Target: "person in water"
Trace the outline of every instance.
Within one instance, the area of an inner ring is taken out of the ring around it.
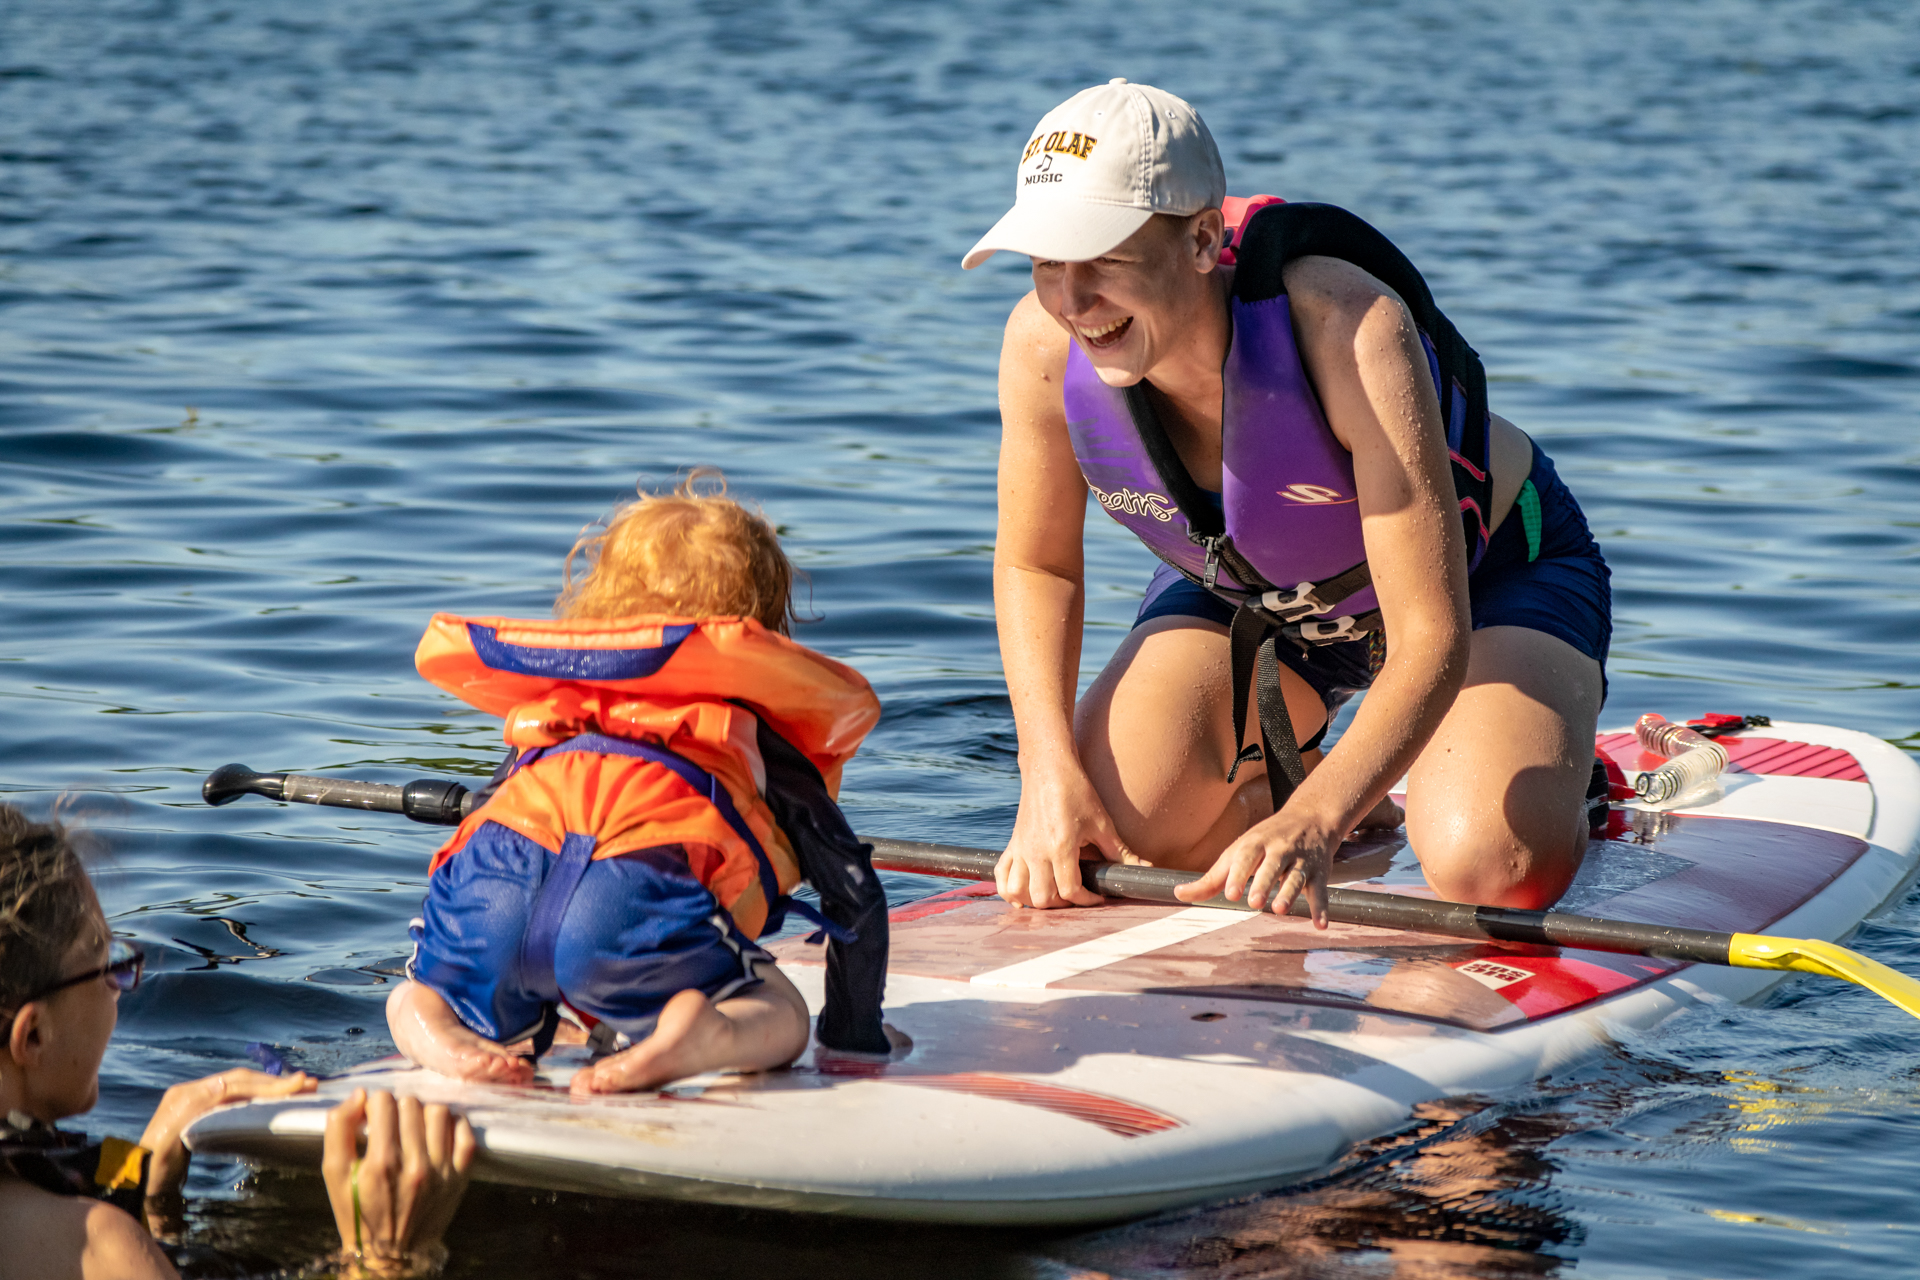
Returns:
[[[110,1138],[95,1143],[56,1125],[91,1109],[98,1097],[100,1064],[117,1019],[118,997],[139,985],[143,955],[112,936],[71,834],[59,823],[34,821],[14,805],[0,804],[0,1107],[0,1270],[10,1280],[80,1276],[116,1280],[159,1280],[177,1275],[168,1251],[155,1239],[173,1219],[190,1158],[181,1136],[195,1119],[222,1104],[311,1093],[316,1080],[302,1072],[278,1077],[238,1068],[168,1089],[138,1144]],[[343,1244],[336,1274],[398,1276],[433,1270],[445,1259],[441,1238],[463,1195],[476,1146],[470,1128],[441,1107],[359,1090],[329,1114],[322,1167]],[[361,1130],[366,1132],[366,1158],[356,1159]]]
[[[719,492],[701,492],[702,470],[669,495],[642,495],[571,552],[554,622],[435,616],[415,658],[424,677],[505,721],[510,754],[483,799],[433,860],[408,981],[388,1001],[389,1024],[399,1049],[422,1066],[467,1079],[523,1084],[556,1036],[584,1037],[597,1053],[570,1085],[576,1095],[646,1089],[713,1068],[761,1070],[790,1063],[808,1044],[808,1006],[756,939],[792,911],[814,918],[831,937],[818,1041],[835,1052],[887,1054],[892,1046],[879,1018],[887,945],[884,890],[835,802],[841,769],[879,717],[878,699],[857,672],[790,641],[792,569],[771,526]],[[803,877],[819,891],[824,917],[787,896]]]
[[[1018,738],[1022,791],[1014,832],[996,874],[1003,897],[1036,908],[1100,902],[1079,880],[1082,851],[1206,873],[1181,893],[1192,901],[1221,893],[1281,912],[1304,890],[1321,925],[1330,859],[1355,826],[1400,823],[1388,789],[1407,775],[1406,831],[1431,887],[1443,898],[1538,909],[1569,886],[1585,850],[1610,623],[1609,573],[1578,506],[1537,443],[1486,407],[1484,370],[1404,256],[1358,217],[1330,206],[1227,199],[1223,166],[1205,123],[1184,100],[1121,79],[1079,93],[1043,118],[1017,164],[1016,205],[964,258],[969,269],[1001,249],[1030,256],[1033,286],[1008,319],[998,378],[1003,422],[994,604]],[[1162,558],[1130,633],[1077,706],[1075,688],[1084,604],[1083,516],[1087,491]],[[1318,751],[1330,716],[1358,690],[1370,692],[1335,750]]]

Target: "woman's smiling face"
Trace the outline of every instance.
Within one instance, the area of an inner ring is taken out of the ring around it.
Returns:
[[[1206,278],[1217,266],[1224,227],[1218,210],[1208,210],[1187,219],[1158,214],[1122,243],[1099,258],[1078,262],[1033,259],[1032,278],[1041,307],[1071,334],[1104,382],[1113,386],[1131,386],[1147,376],[1196,331],[1195,316],[1220,303],[1217,283]]]

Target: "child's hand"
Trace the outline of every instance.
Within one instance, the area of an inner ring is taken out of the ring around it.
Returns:
[[[350,1260],[342,1276],[396,1276],[431,1270],[444,1259],[443,1236],[464,1194],[478,1146],[470,1125],[442,1104],[424,1105],[415,1097],[358,1090],[328,1114],[322,1168],[346,1257]],[[356,1159],[362,1128],[366,1132],[365,1155]]]

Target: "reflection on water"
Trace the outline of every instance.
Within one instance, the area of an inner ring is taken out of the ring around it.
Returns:
[[[1345,203],[1403,243],[1487,361],[1496,408],[1540,438],[1585,506],[1615,568],[1611,720],[1714,709],[1841,723],[1920,748],[1914,617],[1920,586],[1920,317],[1913,228],[1920,223],[1920,29],[1901,0],[1427,6],[1272,0],[1213,6],[725,0],[432,0],[235,6],[220,0],[10,0],[0,18],[0,793],[36,804],[86,788],[117,851],[103,887],[117,923],[156,957],[108,1060],[98,1127],[131,1130],[169,1081],[246,1061],[253,1041],[321,1070],[385,1051],[381,1012],[436,833],[364,814],[197,802],[198,777],[226,761],[399,780],[490,771],[498,728],[417,680],[408,657],[430,612],[543,612],[574,534],[631,487],[715,462],[779,523],[823,617],[803,637],[874,679],[886,718],[846,778],[855,825],[872,833],[990,845],[1011,825],[1018,779],[990,612],[998,328],[1023,286],[1017,264],[959,273],[956,259],[1006,206],[1011,159],[1035,118],[1073,89],[1122,74],[1191,96],[1220,138],[1233,188]],[[1319,1189],[1074,1239],[817,1223],[484,1191],[461,1221],[470,1273],[631,1274],[637,1257],[677,1274],[1394,1274],[1907,1274],[1919,1213],[1911,1027],[1873,996],[1796,980],[1763,1008],[1699,1010],[1497,1120]],[[208,1162],[195,1180],[198,1231],[282,1259],[316,1244],[315,1184]],[[1089,672],[1129,622],[1153,561],[1096,510],[1089,521]],[[1879,960],[1920,967],[1920,914],[1910,902],[1860,941]],[[890,877],[899,898],[932,882]]]
[[[1519,1102],[1471,1100],[1422,1108],[1415,1127],[1352,1153],[1347,1167],[1315,1185],[1052,1242],[1044,1252],[1077,1275],[1303,1280],[1326,1276],[1461,1277],[1523,1277],[1599,1269],[1604,1274],[1798,1274],[1794,1262],[1817,1263],[1820,1237],[1849,1237],[1844,1218],[1877,1192],[1860,1183],[1866,1169],[1836,1168],[1825,1183],[1800,1184],[1797,1214],[1766,1210],[1760,1202],[1781,1199],[1764,1190],[1825,1143],[1807,1129],[1811,1123],[1880,1134],[1854,1155],[1868,1167],[1916,1133],[1914,1089],[1887,1096],[1785,1084],[1742,1071],[1704,1072],[1625,1057],[1601,1064]],[[1727,1152],[1780,1165],[1747,1164],[1756,1186],[1740,1207],[1697,1208],[1672,1223],[1659,1221],[1679,1206],[1671,1196],[1697,1160],[1724,1160]],[[1860,1267],[1898,1266],[1903,1250],[1870,1248]],[[1780,1232],[1812,1245],[1780,1252]],[[1822,1207],[1844,1207],[1842,1218],[1817,1216]]]

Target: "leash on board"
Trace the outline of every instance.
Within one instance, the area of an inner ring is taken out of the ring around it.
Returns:
[[[1527,910],[1438,901],[1374,891],[1328,886],[1326,916],[1330,922],[1479,941],[1576,948],[1711,965],[1820,974],[1860,985],[1920,1019],[1920,981],[1849,949],[1830,942],[1619,921],[1551,911]],[[400,814],[428,825],[459,825],[482,794],[455,782],[428,779],[397,785],[287,773],[260,773],[240,764],[228,764],[207,775],[201,792],[208,805],[222,806],[251,793],[275,800]],[[874,847],[873,865],[880,869],[975,880],[992,880],[999,855],[983,849],[861,836]],[[1104,896],[1190,907],[1200,906],[1249,911],[1245,903],[1218,897],[1198,903],[1178,899],[1173,890],[1199,878],[1196,873],[1102,862],[1082,862],[1083,882]],[[1289,906],[1289,914],[1306,917],[1311,911],[1302,894]]]

